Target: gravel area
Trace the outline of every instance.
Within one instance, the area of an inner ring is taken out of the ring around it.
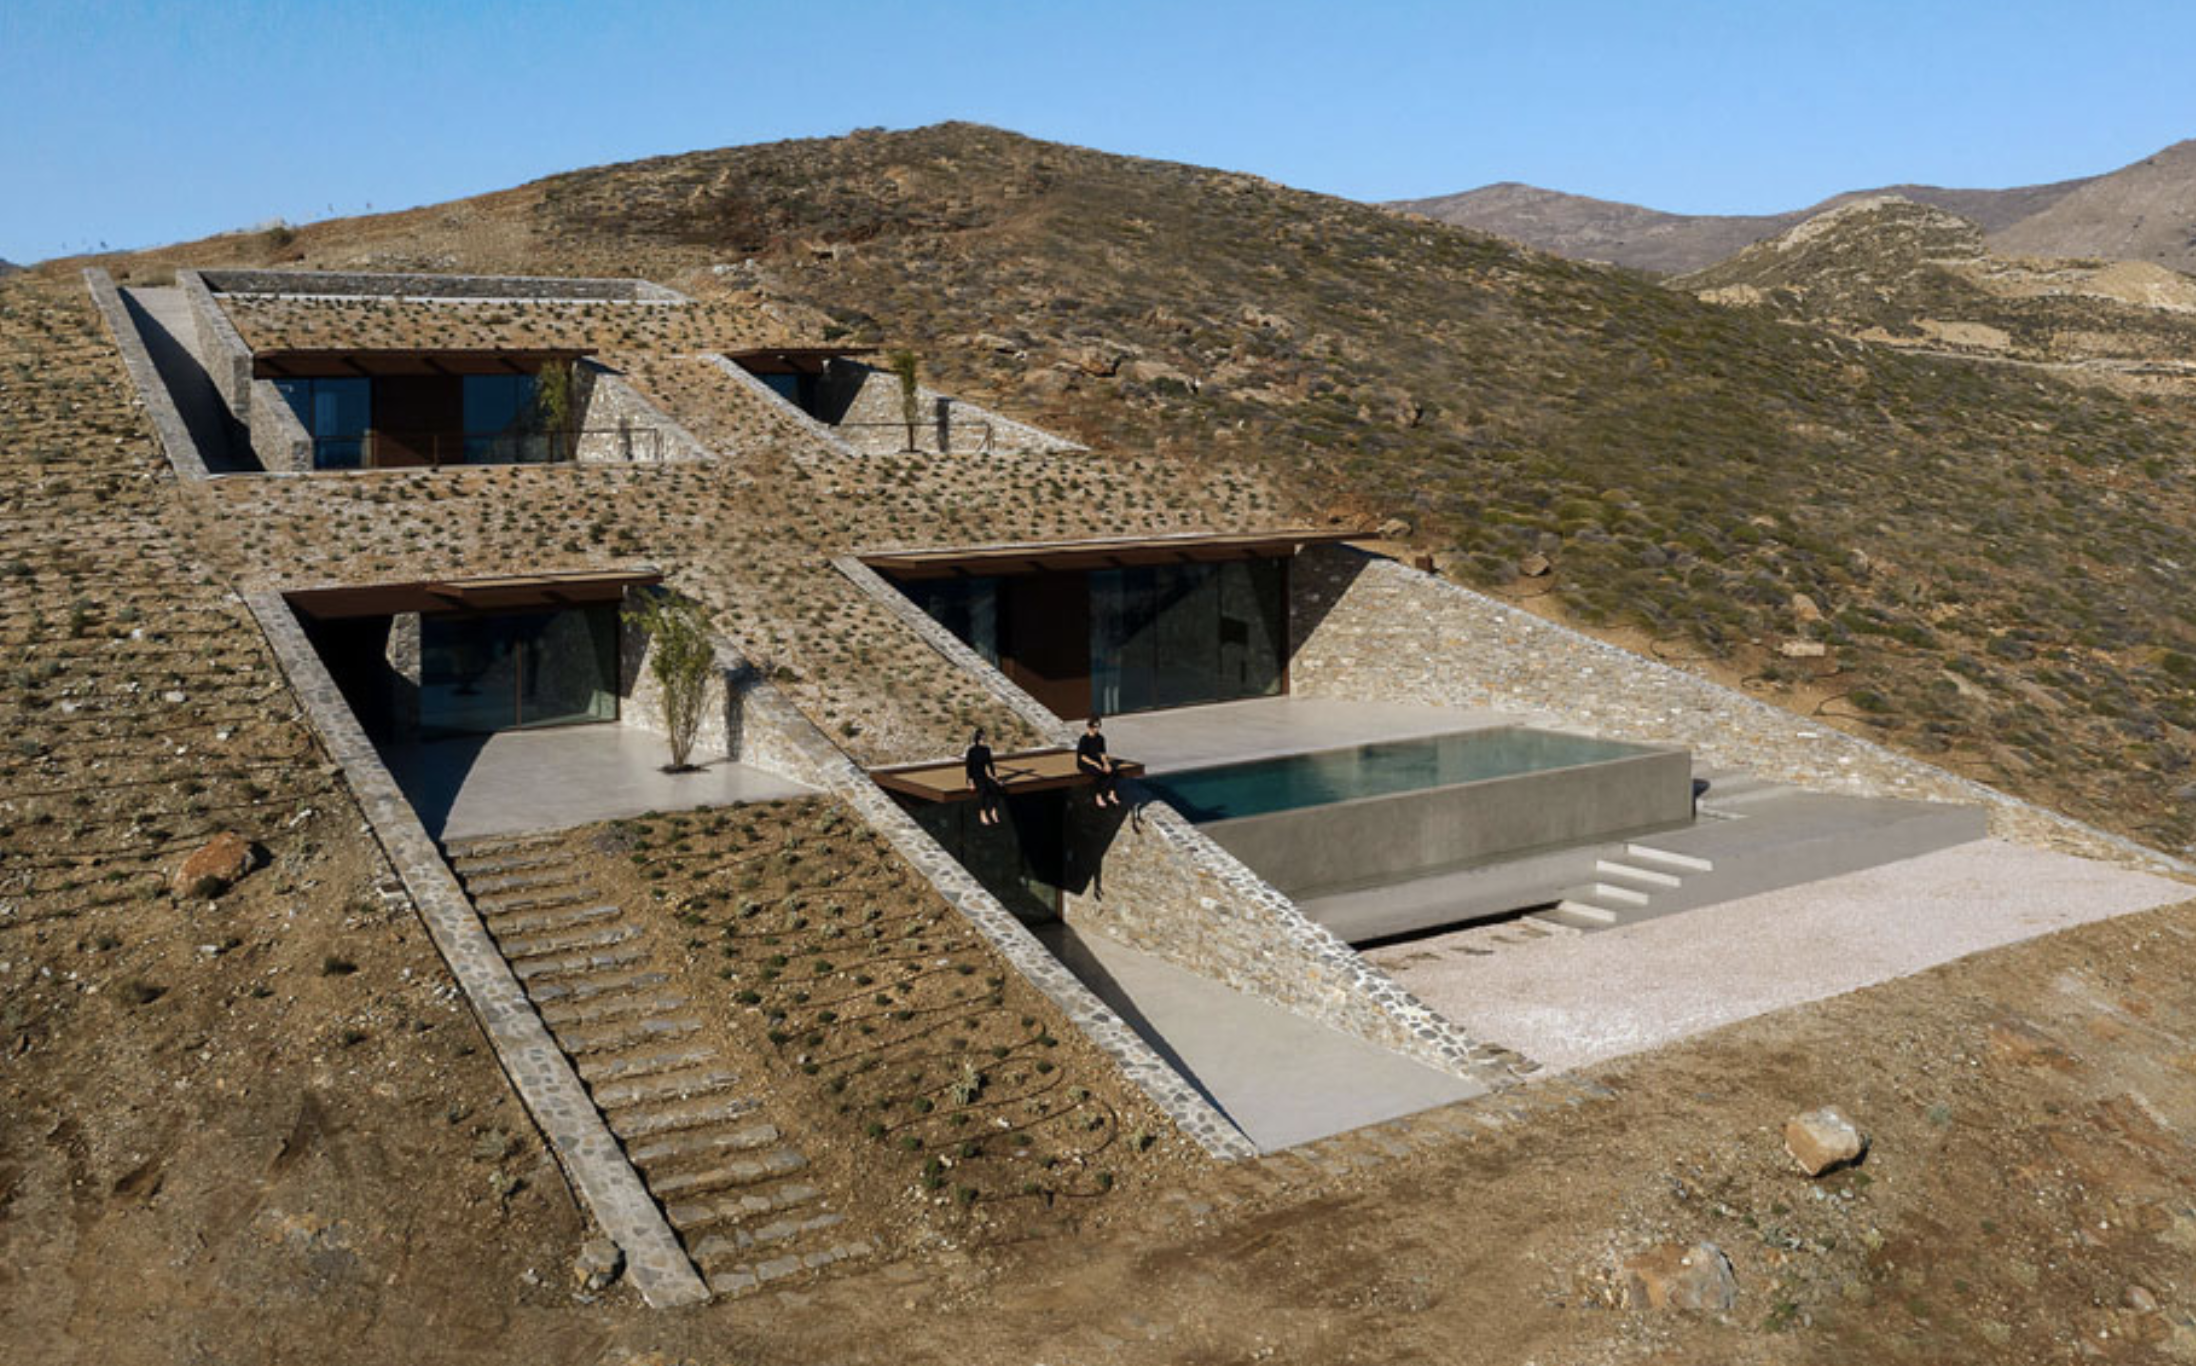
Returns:
[[[1474,1036],[1503,1044],[1553,1068],[1572,1068],[1642,1050],[1779,1008],[1839,995],[1984,950],[2088,922],[2196,899],[2196,885],[2003,841],[1984,840],[1904,861],[1598,933],[1556,937],[1490,949],[1470,930],[1370,952],[1367,956],[1415,995]]]

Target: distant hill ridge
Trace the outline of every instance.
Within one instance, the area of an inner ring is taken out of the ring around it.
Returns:
[[[2007,189],[1965,189],[1908,184],[1845,192],[1803,209],[1768,215],[1685,215],[1507,182],[1449,195],[1390,202],[1387,207],[1506,237],[1573,259],[1603,261],[1658,273],[1677,274],[1701,270],[1842,204],[1889,195],[1948,212],[1978,224],[1998,252],[2147,261],[2196,274],[2196,141],[2191,139],[2108,174]]]

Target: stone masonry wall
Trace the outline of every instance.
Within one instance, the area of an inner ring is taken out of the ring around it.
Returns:
[[[1124,808],[1098,808],[1087,792],[1075,792],[1068,801],[1069,887],[1063,899],[1066,920],[1073,926],[1094,928],[1202,976],[1454,1075],[1499,1088],[1535,1066],[1510,1050],[1477,1042],[1418,1001],[1164,803],[1151,801],[1136,782],[1123,782],[1121,793],[1137,814],[1124,818]]]
[[[247,385],[248,394],[246,423],[252,450],[264,470],[271,472],[305,473],[315,469],[313,441],[288,403],[269,379],[250,379]]]
[[[1992,833],[2002,838],[2154,870],[2196,871],[2195,867],[1902,754],[1553,623],[1426,573],[1346,547],[1324,545],[1299,555],[1291,574],[1291,691],[1304,695],[1515,711],[1612,738],[1683,745],[1705,766],[1739,768],[1766,778],[1822,792],[1979,804],[1988,810]]]
[[[925,453],[972,454],[983,450],[1055,453],[1085,450],[1075,442],[1003,416],[981,406],[918,385],[917,402],[919,419],[913,432],[916,449]],[[906,449],[909,430],[903,421],[899,379],[889,371],[849,364],[847,368],[860,380],[835,428],[838,435],[862,454],[892,454]]]
[[[210,477],[205,461],[145,345],[108,271],[95,267],[84,270],[84,278],[97,309],[108,328],[135,391],[148,416],[172,470],[179,479],[201,480]]]
[[[201,271],[177,270],[176,283],[191,311],[195,332],[193,348],[224,402],[239,421],[250,424],[253,399],[251,353],[234,326],[217,303]]]
[[[580,463],[666,463],[699,461],[713,458],[710,450],[618,375],[593,362],[582,361],[577,369],[579,399],[574,425],[580,433],[574,456]]]
[[[687,302],[687,296],[666,286],[639,279],[577,278],[223,269],[197,272],[207,287],[217,292],[308,295],[337,295],[425,299],[505,299],[550,301]]]

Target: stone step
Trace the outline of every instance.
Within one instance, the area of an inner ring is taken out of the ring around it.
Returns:
[[[628,942],[595,950],[530,959],[511,963],[512,971],[532,991],[531,983],[539,978],[605,971],[628,966],[646,960],[647,950],[644,944]]]
[[[631,1080],[656,1074],[701,1066],[717,1060],[716,1050],[705,1044],[688,1044],[680,1046],[617,1054],[596,1054],[574,1059],[574,1065],[590,1088],[600,1083]]]
[[[713,1293],[721,1297],[732,1297],[751,1292],[763,1285],[805,1271],[816,1270],[838,1262],[867,1256],[874,1252],[874,1244],[864,1240],[857,1240],[810,1252],[793,1252],[758,1262],[732,1264],[710,1274],[706,1279]]]
[[[446,859],[473,859],[498,854],[540,850],[563,843],[563,834],[555,832],[537,832],[467,837],[444,842],[443,848]]]
[[[1685,871],[1703,872],[1714,871],[1714,862],[1707,858],[1663,849],[1639,842],[1633,842],[1626,845],[1626,855],[1631,859]]]
[[[1523,918],[1528,922],[1562,930],[1585,931],[1604,929],[1616,923],[1620,917],[1615,911],[1567,899],[1548,910],[1534,913]]]
[[[500,936],[560,929],[615,918],[622,914],[621,907],[604,904],[582,904],[546,909],[494,913],[488,916],[487,923],[491,933]]]
[[[666,1203],[666,1218],[681,1232],[711,1228],[807,1205],[821,1198],[820,1188],[800,1181],[786,1181],[771,1185],[755,1186],[704,1194],[691,1199]]]
[[[713,1095],[725,1091],[738,1084],[738,1075],[727,1069],[713,1066],[645,1076],[627,1081],[605,1083],[591,1091],[597,1107],[605,1111],[653,1103]]]
[[[631,1143],[627,1146],[627,1156],[633,1163],[646,1167],[693,1159],[713,1158],[727,1153],[752,1150],[776,1143],[781,1136],[777,1128],[765,1121],[741,1126],[715,1125],[675,1131],[658,1137]]]
[[[1634,888],[1607,881],[1596,881],[1573,895],[1595,904],[1640,907],[1648,905],[1652,898],[1650,893]]]
[[[1637,886],[1642,885],[1657,887],[1674,888],[1682,886],[1684,878],[1674,873],[1658,869],[1644,867],[1611,859],[1602,858],[1595,862],[1595,872],[1597,876]]]
[[[661,1014],[677,1010],[689,1004],[686,997],[670,991],[632,991],[600,993],[586,999],[548,1002],[537,1007],[542,1019],[553,1028],[589,1025],[640,1014]]]
[[[747,1185],[790,1175],[806,1168],[807,1162],[803,1155],[791,1148],[780,1148],[753,1156],[729,1158],[703,1167],[685,1168],[665,1174],[648,1176],[646,1180],[652,1194],[665,1203],[686,1197]]]
[[[691,1245],[690,1256],[707,1272],[738,1260],[752,1260],[752,1250],[788,1243],[842,1225],[845,1221],[844,1214],[825,1212],[810,1215],[780,1217],[752,1227],[741,1226],[702,1236]]]
[[[576,887],[547,894],[524,893],[506,896],[484,896],[474,898],[475,907],[483,917],[491,920],[515,912],[539,910],[598,902],[600,896],[589,888]]]
[[[613,1110],[606,1116],[612,1131],[627,1143],[671,1132],[740,1119],[757,1108],[757,1102],[746,1098],[719,1094],[684,1099],[659,1105],[639,1105]],[[583,1059],[579,1062],[584,1072],[587,1061]]]
[[[507,959],[515,962],[589,949],[604,948],[638,938],[642,932],[638,926],[621,921],[610,923],[600,923],[528,935],[497,936],[498,945]]]
[[[509,854],[498,853],[480,856],[454,856],[449,859],[452,869],[463,879],[468,881],[482,877],[519,872],[550,866],[570,864],[570,858],[562,853],[544,850],[540,852]]]
[[[557,1041],[567,1054],[575,1057],[622,1050],[686,1038],[700,1031],[702,1022],[690,1016],[651,1016],[555,1029]]]
[[[527,992],[538,1008],[550,1002],[582,1002],[606,996],[643,991],[660,986],[668,980],[668,974],[655,970],[620,971],[607,970],[596,974],[528,983]]]
[[[542,871],[466,880],[466,890],[476,898],[496,896],[517,892],[569,886],[581,880],[580,870],[568,860],[560,860],[557,867]]]

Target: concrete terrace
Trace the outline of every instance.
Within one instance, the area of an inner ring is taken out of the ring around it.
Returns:
[[[391,747],[382,756],[431,836],[445,841],[566,828],[655,811],[674,811],[804,796],[812,789],[764,770],[722,758],[684,775],[666,773],[667,752],[662,737],[621,725],[590,725],[526,731]]]

